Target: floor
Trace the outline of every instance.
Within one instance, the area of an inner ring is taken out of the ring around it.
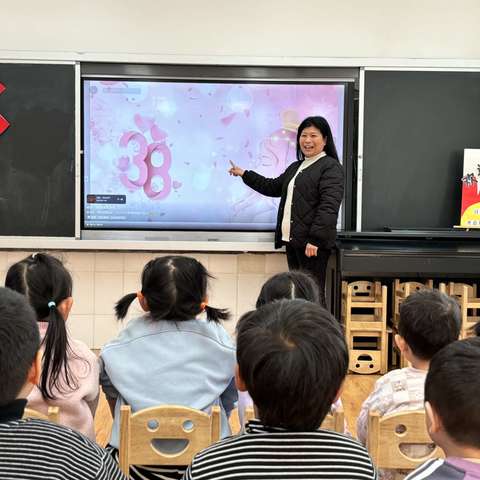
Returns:
[[[379,377],[379,375],[365,375],[349,374],[346,379],[342,396],[342,400],[349,430],[355,437],[356,431],[356,420],[362,404],[365,399],[372,390],[375,382]],[[99,404],[95,418],[95,425],[97,441],[100,445],[104,446],[108,441],[110,435],[112,420],[109,407],[102,392],[100,399]],[[233,433],[239,430],[238,417],[235,411],[232,415],[230,421]]]

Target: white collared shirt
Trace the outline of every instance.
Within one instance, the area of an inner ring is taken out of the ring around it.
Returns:
[[[323,150],[321,153],[315,156],[307,158],[302,162],[296,173],[289,183],[287,189],[287,194],[284,209],[284,211],[281,228],[282,234],[282,240],[288,242],[290,241],[291,214],[291,210],[293,198],[293,192],[295,185],[295,180],[299,173],[310,166],[321,158],[327,155]]]

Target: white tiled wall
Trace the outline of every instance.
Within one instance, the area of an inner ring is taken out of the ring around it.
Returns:
[[[74,304],[68,322],[72,336],[83,341],[92,348],[99,348],[118,333],[123,324],[114,318],[113,308],[116,301],[125,294],[139,290],[141,272],[147,260],[163,254],[139,252],[77,252],[51,252],[63,260],[73,277],[73,292]],[[188,255],[200,260],[214,277],[210,282],[209,305],[230,309],[233,319],[225,323],[226,330],[233,333],[237,319],[246,311],[253,308],[261,286],[267,278],[274,274],[287,269],[285,254],[239,254],[193,253]],[[18,251],[0,251],[0,283],[3,285],[6,272],[11,264],[34,252]],[[139,315],[142,311],[135,301],[130,308],[128,318]]]

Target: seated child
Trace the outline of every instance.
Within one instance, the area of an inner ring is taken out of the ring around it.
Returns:
[[[423,479],[438,480],[449,479],[453,480],[480,479],[480,410],[478,404],[480,396],[480,338],[473,337],[450,344],[437,353],[431,361],[425,384],[425,409],[429,434],[434,442],[444,450],[446,458],[428,461],[408,476],[409,480]]]
[[[66,323],[73,304],[71,275],[58,259],[48,254],[39,253],[30,256],[12,265],[6,275],[5,286],[25,295],[37,315],[37,322],[42,342],[42,371],[39,384],[34,387],[28,397],[28,407],[46,414],[49,406],[58,406],[60,410],[59,423],[77,430],[95,441],[94,417],[99,397],[99,369],[96,355],[82,342],[71,338],[68,334]]]
[[[376,382],[374,390],[364,402],[357,423],[357,436],[361,443],[366,444],[368,434],[367,429],[369,412],[376,411],[382,415],[407,410],[423,410],[425,380],[432,356],[445,346],[458,339],[460,331],[461,321],[459,306],[455,300],[437,290],[431,290],[425,289],[411,294],[400,306],[400,317],[398,327],[398,333],[395,337],[395,341],[399,349],[406,359],[410,362],[411,366],[391,371],[382,377]],[[428,453],[423,446],[410,446],[409,454],[421,456]],[[395,472],[384,470],[379,474],[382,479],[393,478]]]
[[[289,480],[312,479],[335,480],[376,479],[376,473],[366,449],[349,436],[319,428],[341,390],[348,369],[348,350],[340,325],[327,311],[318,305],[304,300],[279,300],[243,315],[237,326],[237,361],[236,380],[238,388],[249,392],[254,402],[258,420],[252,420],[247,425],[245,434],[224,439],[196,455],[185,474],[185,479],[253,479],[276,480],[284,478]]]
[[[207,286],[209,275],[203,265],[193,258],[181,256],[163,256],[148,262],[143,271],[141,292],[129,294],[120,299],[116,306],[116,313],[119,320],[124,318],[132,301],[138,299],[145,314],[130,321],[116,339],[104,346],[101,353],[102,367],[101,384],[112,408],[114,420],[110,444],[112,455],[116,458],[119,445],[119,422],[121,405],[129,404],[134,412],[149,407],[165,404],[186,406],[200,410],[209,411],[214,404],[221,407],[222,437],[230,434],[228,417],[237,399],[237,393],[233,381],[235,366],[235,347],[229,335],[219,322],[228,317],[228,312],[207,305]],[[183,475],[186,468],[131,466],[131,478],[176,479]],[[162,440],[162,450],[179,451],[179,442]],[[196,318],[205,311],[208,320]]]
[[[316,281],[308,274],[304,272],[292,270],[287,272],[278,273],[266,281],[262,287],[256,303],[256,309],[264,305],[271,302],[282,299],[304,299],[315,303],[319,303],[319,290]],[[240,425],[243,427],[245,423],[245,409],[253,405],[253,401],[247,392],[239,392],[238,411]],[[332,403],[331,413],[343,406],[340,397],[333,405]],[[347,428],[345,422],[345,433],[348,433]]]
[[[274,275],[265,282],[262,287],[256,302],[256,309],[275,300],[290,299],[302,299],[310,301],[314,303],[319,303],[319,292],[317,283],[311,275],[302,271],[296,270],[282,272]]]
[[[35,480],[59,479],[68,480],[126,480],[109,454],[92,441],[72,429],[46,421],[28,418],[22,419],[29,393],[39,382],[41,365],[40,340],[36,314],[27,302],[24,296],[6,288],[0,288],[0,479],[14,479],[12,478]]]

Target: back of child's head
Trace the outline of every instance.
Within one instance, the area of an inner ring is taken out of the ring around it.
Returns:
[[[36,313],[38,321],[49,322],[42,344],[44,352],[42,372],[39,387],[44,398],[51,399],[55,398],[53,391],[55,387],[60,392],[66,387],[71,390],[77,387],[76,380],[70,371],[67,361],[67,354],[69,346],[65,320],[58,309],[60,303],[70,297],[72,293],[72,277],[59,259],[47,254],[39,253],[28,257],[12,265],[6,275],[5,286],[24,295]]]
[[[346,375],[348,366],[348,349],[339,323],[322,306],[303,300],[279,300],[265,305],[242,316],[237,325],[237,359],[240,375],[258,410],[260,419],[265,425],[282,427],[298,431],[311,431],[317,429],[329,411]]]
[[[295,270],[286,272],[279,273],[273,276],[269,279],[263,285],[256,303],[256,308],[276,300],[285,299],[304,299],[315,303],[319,303],[319,288],[314,278],[304,272]]]
[[[478,404],[480,397],[480,338],[473,337],[465,340],[453,342],[438,352],[431,361],[425,384],[425,401],[429,402],[440,418],[445,431],[455,443],[480,449],[480,411]]]
[[[24,296],[7,288],[0,288],[0,407],[12,402],[16,397],[26,382],[29,370],[33,363],[37,352],[40,346],[40,338],[35,313],[26,300]]]
[[[153,321],[166,320],[183,321],[192,319],[205,310],[208,319],[216,322],[230,318],[227,310],[214,308],[207,305],[202,305],[206,300],[207,294],[209,274],[203,265],[194,258],[182,256],[164,256],[148,261],[143,270],[141,280],[142,285],[141,292],[146,302],[151,317]],[[115,307],[117,318],[122,320],[126,316],[130,305],[137,296],[136,292],[126,295],[119,300]]]
[[[398,331],[410,348],[413,354],[418,358],[424,360],[430,360],[441,348],[458,339],[461,325],[461,313],[457,302],[452,298],[437,290],[423,289],[411,294],[400,306],[400,317],[398,327]]]

